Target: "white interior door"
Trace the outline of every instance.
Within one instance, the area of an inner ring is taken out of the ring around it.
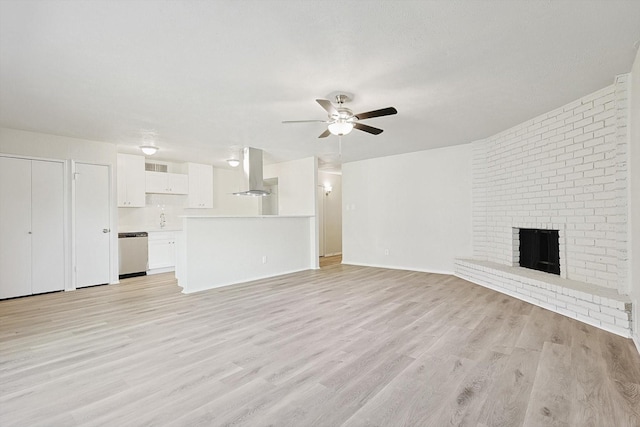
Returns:
[[[325,217],[324,213],[325,201],[325,192],[324,187],[320,186],[317,189],[317,210],[318,232],[318,253],[320,257],[325,256]]]
[[[31,160],[4,157],[0,157],[0,298],[7,298],[31,294],[31,164]]]
[[[80,163],[76,163],[74,176],[75,190],[75,262],[76,288],[100,284],[107,284],[110,280],[110,201],[109,166]]]
[[[61,162],[41,161],[33,161],[31,172],[31,195],[32,211],[31,215],[32,239],[32,293],[36,294],[40,293],[63,290],[64,286],[65,257],[64,252],[64,166]]]

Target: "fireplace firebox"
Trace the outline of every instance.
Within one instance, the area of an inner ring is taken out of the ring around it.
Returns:
[[[558,230],[537,229],[528,229],[520,228],[519,233],[520,250],[519,263],[521,267],[523,267],[560,275],[559,242],[559,234]]]

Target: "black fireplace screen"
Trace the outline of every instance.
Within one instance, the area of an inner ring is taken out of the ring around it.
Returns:
[[[520,251],[520,266],[559,275],[560,274],[559,251],[559,235],[558,230],[526,229],[519,229]]]

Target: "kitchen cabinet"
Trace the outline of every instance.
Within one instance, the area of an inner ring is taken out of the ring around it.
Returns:
[[[189,187],[187,208],[213,208],[213,167],[209,165],[193,163],[188,163],[188,167]]]
[[[145,160],[144,156],[121,154],[117,154],[117,193],[118,207],[145,207]]]
[[[188,194],[189,189],[188,176],[184,174],[169,173],[163,172],[145,171],[146,189],[146,193],[167,194]]]
[[[0,298],[7,298],[63,290],[64,286],[65,251],[64,242],[64,166],[62,162],[25,159],[0,156]]]
[[[148,234],[148,274],[160,273],[161,272],[171,271],[174,269],[176,262],[176,231],[150,231]]]

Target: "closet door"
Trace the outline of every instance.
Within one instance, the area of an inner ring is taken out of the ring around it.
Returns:
[[[62,290],[64,289],[64,208],[63,204],[64,184],[64,168],[62,163],[43,161],[33,161],[31,175],[32,212],[31,216],[32,230],[32,290],[33,294]]]
[[[7,298],[31,294],[31,181],[31,160],[4,157],[0,157],[0,298]]]

